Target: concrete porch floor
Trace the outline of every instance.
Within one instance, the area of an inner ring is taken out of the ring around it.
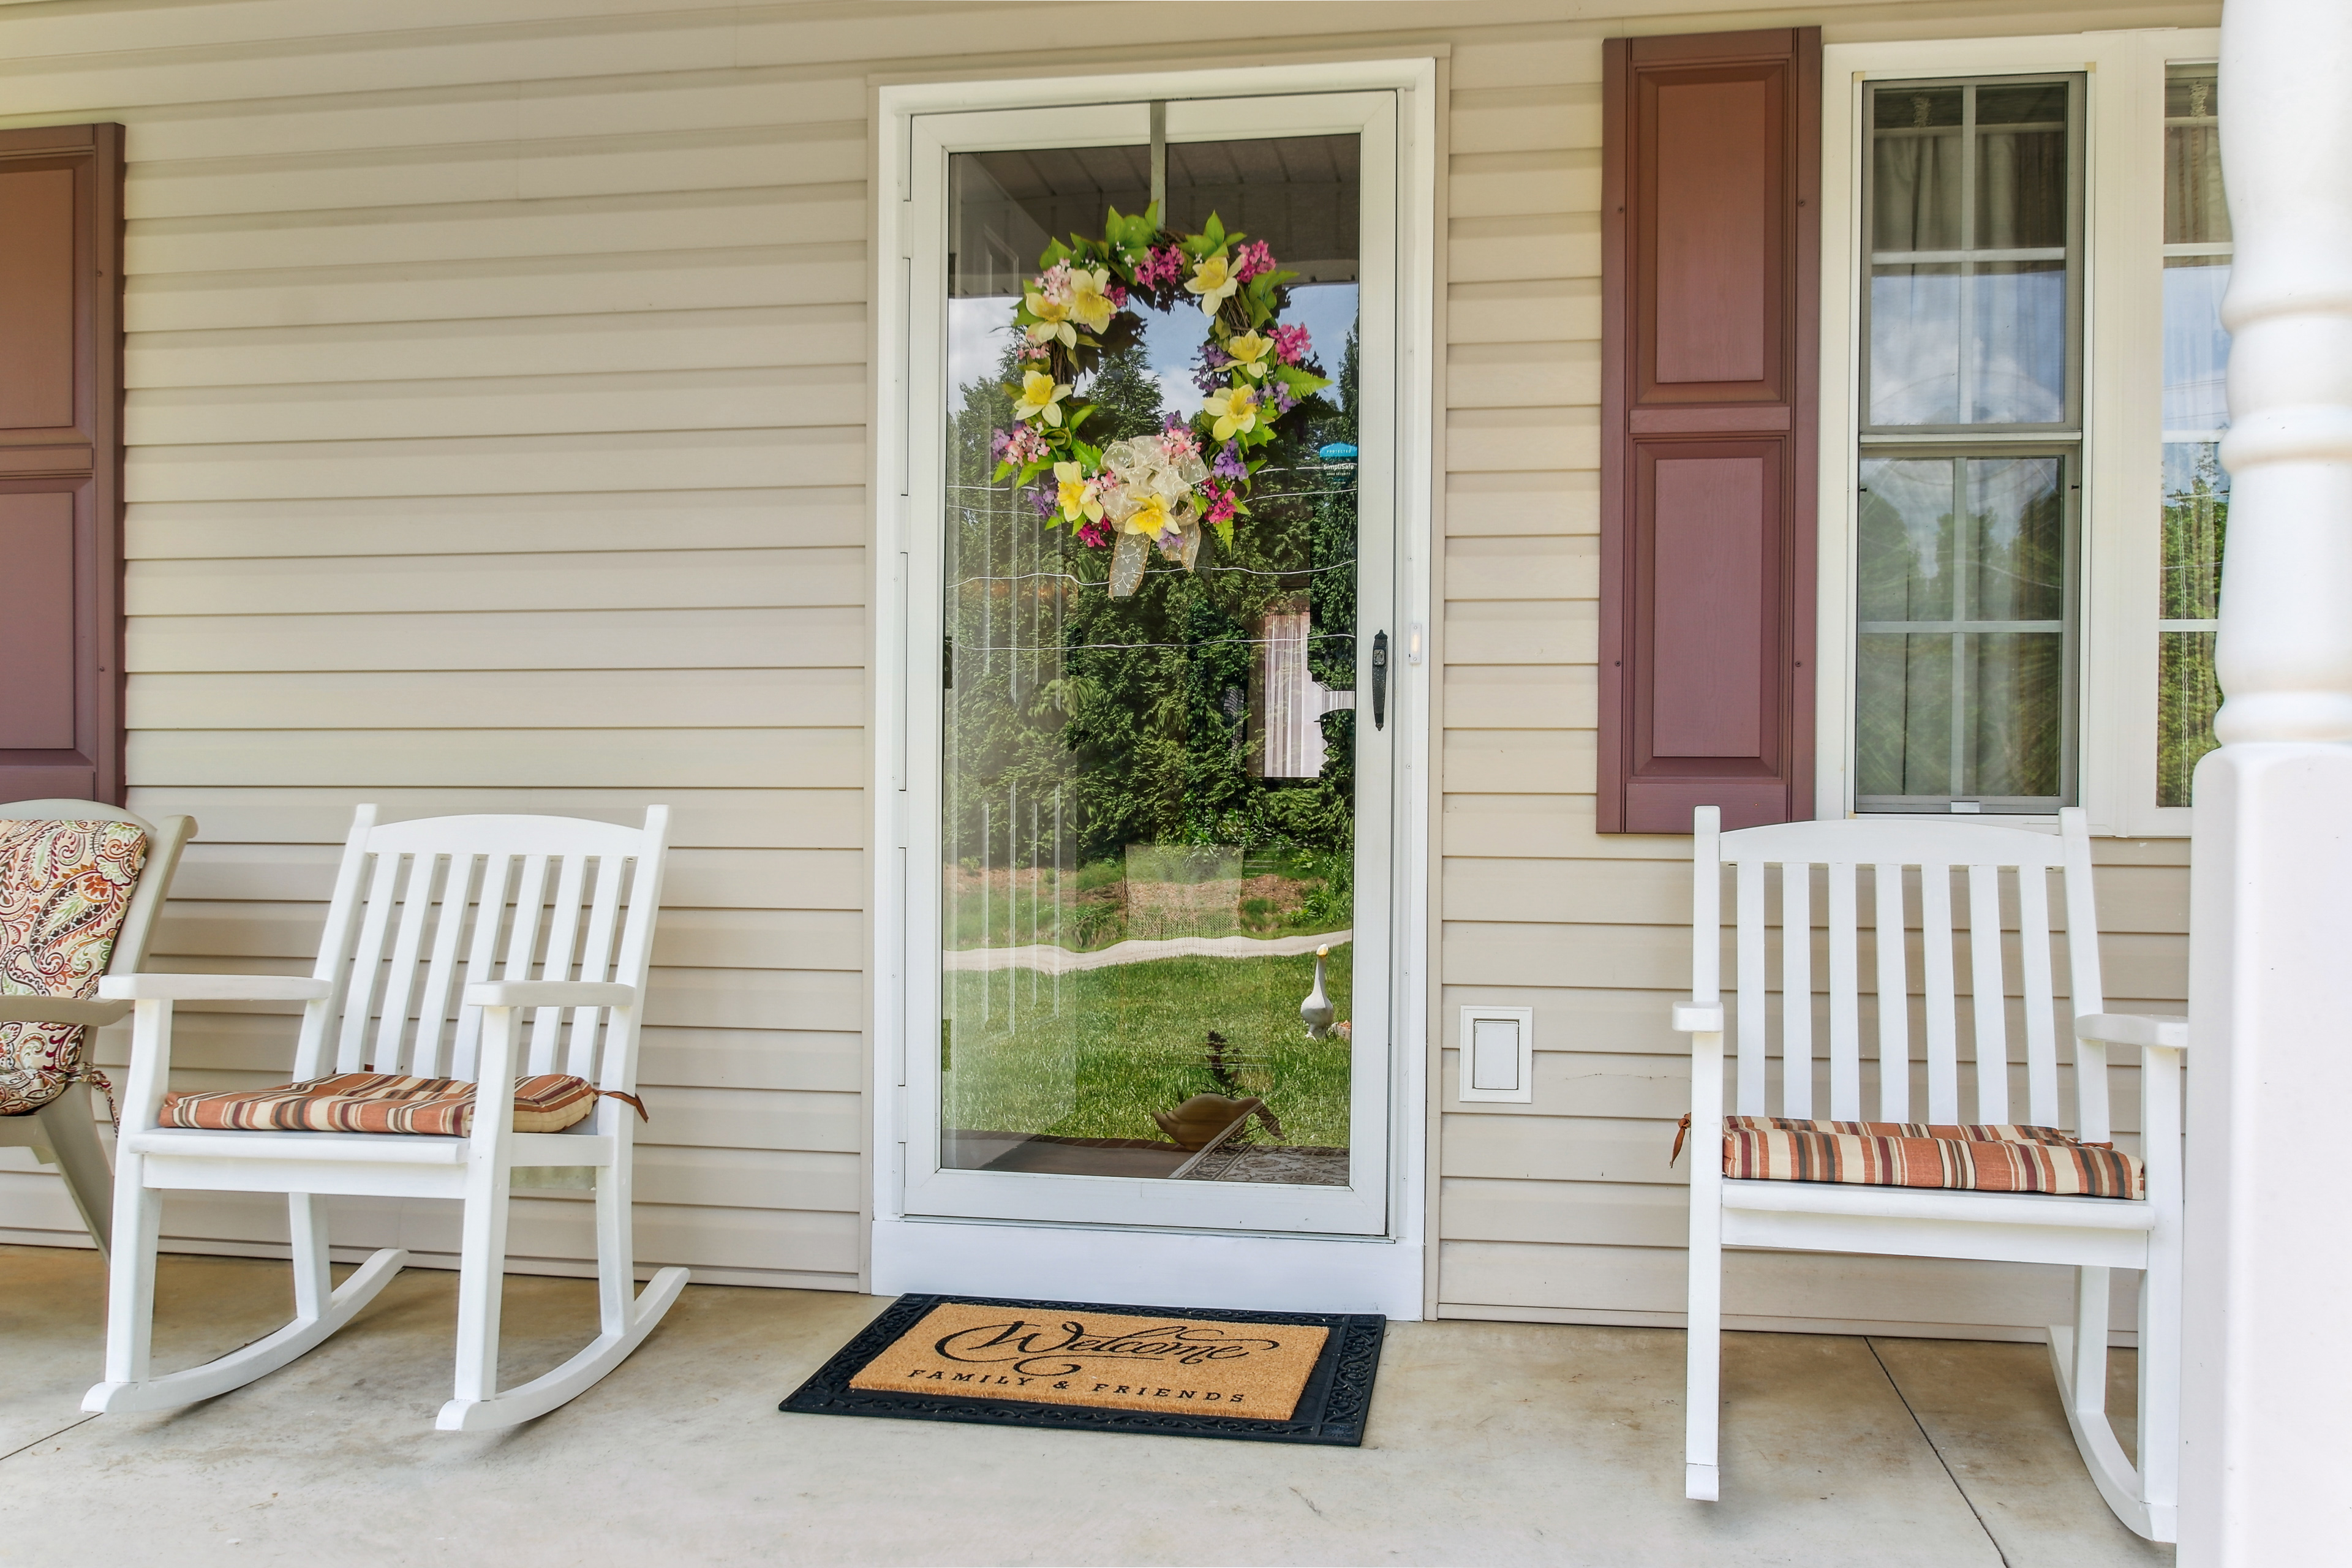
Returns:
[[[336,1339],[285,1370],[212,1403],[167,1415],[84,1417],[78,1401],[100,1371],[103,1274],[90,1252],[0,1247],[0,1563],[89,1565],[807,1563],[1743,1565],[1802,1562],[1898,1568],[2170,1563],[2111,1519],[2076,1458],[2038,1345],[1763,1334],[1727,1335],[1725,1501],[1709,1507],[1680,1498],[1681,1335],[1674,1331],[1455,1322],[1397,1324],[1388,1342],[1365,1447],[1351,1450],[778,1414],[775,1404],[885,1304],[877,1298],[693,1286],[633,1360],[567,1408],[505,1435],[440,1435],[431,1422],[449,1389],[455,1275],[411,1268]],[[160,1272],[157,1363],[170,1369],[222,1353],[279,1325],[291,1300],[285,1266],[240,1259],[166,1258]],[[506,1381],[518,1382],[560,1362],[593,1334],[590,1283],[516,1276],[506,1288]],[[2118,1408],[2129,1408],[2128,1358],[2119,1358]]]

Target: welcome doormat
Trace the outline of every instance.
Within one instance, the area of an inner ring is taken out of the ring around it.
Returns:
[[[782,1411],[1360,1447],[1386,1325],[1381,1315],[1256,1312],[909,1294],[901,1297],[779,1406]]]

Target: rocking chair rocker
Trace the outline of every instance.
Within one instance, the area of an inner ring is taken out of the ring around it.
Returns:
[[[348,1322],[404,1265],[404,1250],[379,1249],[337,1289],[330,1277],[327,1194],[457,1199],[464,1204],[455,1394],[436,1418],[443,1431],[509,1426],[562,1405],[614,1369],[658,1323],[688,1279],[684,1268],[663,1268],[636,1293],[631,1243],[631,1179],[637,1037],[666,849],[667,807],[649,807],[643,829],[559,817],[477,815],[376,826],[374,806],[361,805],[346,845],[313,978],[144,973],[106,979],[100,994],[135,1003],[133,1054],[120,1135],[106,1374],[83,1403],[95,1413],[171,1409],[226,1393],[293,1361]],[[289,1197],[296,1316],[278,1332],[201,1367],[157,1375],[149,1365],[162,1194],[168,1190],[273,1192]],[[511,1175],[517,1167],[584,1167],[593,1174],[602,1332],[583,1351],[540,1378],[502,1394],[496,1381]],[[305,1003],[291,1085],[274,1090],[167,1096],[174,1003],[265,1000]],[[515,1131],[518,1079],[538,1118],[561,1131]]]

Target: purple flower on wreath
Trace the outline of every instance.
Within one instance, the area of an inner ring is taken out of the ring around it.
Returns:
[[[1241,456],[1237,440],[1228,440],[1220,450],[1211,470],[1214,477],[1226,479],[1242,479],[1247,477],[1247,468]]]
[[[1000,428],[992,431],[990,448],[992,460],[1003,461],[1012,439],[1011,434]]]
[[[1041,520],[1050,517],[1059,509],[1055,490],[1041,486],[1034,486],[1022,492],[1024,498],[1034,506]]]
[[[1271,390],[1276,418],[1288,413],[1297,404],[1297,400],[1286,384],[1276,382]]]
[[[1220,351],[1213,342],[1203,342],[1197,350],[1192,377],[1196,389],[1203,394],[1223,390],[1233,361]]]

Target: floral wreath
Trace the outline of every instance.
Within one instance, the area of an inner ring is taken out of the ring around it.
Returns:
[[[1213,213],[1201,233],[1181,236],[1160,230],[1157,203],[1139,216],[1108,211],[1104,235],[1050,243],[1013,315],[1025,338],[1018,353],[1023,385],[1013,389],[1016,426],[994,433],[995,480],[1013,477],[1050,529],[1067,525],[1090,548],[1115,542],[1108,588],[1114,597],[1135,593],[1152,549],[1192,571],[1205,525],[1230,547],[1235,519],[1248,516],[1253,477],[1267,459],[1257,455],[1302,401],[1330,383],[1311,362],[1308,329],[1277,323],[1295,272],[1279,269],[1265,241],[1244,245]],[[1072,390],[1109,353],[1130,347],[1142,334],[1138,303],[1161,310],[1197,301],[1211,331],[1194,365],[1194,384],[1208,396],[1190,424],[1171,414],[1160,432],[1096,447],[1079,432],[1096,405]]]

